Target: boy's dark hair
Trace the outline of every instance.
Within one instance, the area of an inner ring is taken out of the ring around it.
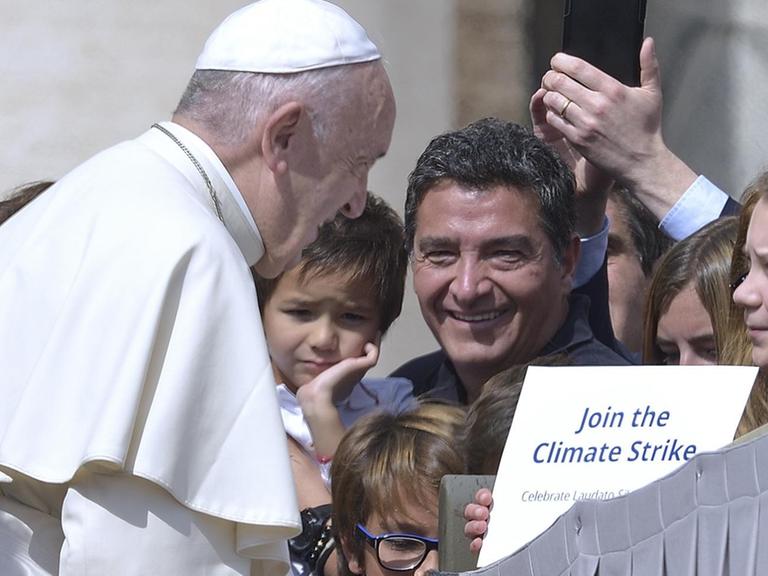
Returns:
[[[408,257],[405,247],[402,221],[395,211],[382,199],[368,191],[365,209],[360,218],[350,219],[339,213],[333,221],[320,226],[318,238],[303,250],[301,260],[298,265],[299,277],[302,282],[314,276],[323,276],[331,274],[342,274],[352,282],[369,282],[380,314],[380,330],[383,335],[400,313],[403,300]],[[254,274],[259,305],[263,311],[283,275],[271,279],[266,279]]]

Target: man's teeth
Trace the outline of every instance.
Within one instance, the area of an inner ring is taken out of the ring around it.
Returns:
[[[480,314],[465,314],[454,312],[452,314],[455,318],[462,321],[471,322],[478,322],[492,320],[501,316],[502,312],[498,311],[493,311]]]

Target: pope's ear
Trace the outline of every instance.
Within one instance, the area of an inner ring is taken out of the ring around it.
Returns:
[[[294,137],[296,136],[304,110],[303,104],[293,101],[282,105],[270,114],[266,121],[262,135],[261,147],[264,160],[273,172],[284,172],[287,168],[287,153]]]

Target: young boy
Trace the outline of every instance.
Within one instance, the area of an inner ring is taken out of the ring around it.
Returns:
[[[369,193],[365,210],[360,218],[353,220],[340,216],[320,228],[318,238],[304,250],[298,266],[273,279],[255,278],[264,329],[274,371],[283,421],[288,434],[294,477],[306,533],[292,544],[293,556],[308,556],[310,570],[316,559],[311,555],[330,512],[326,505],[330,500],[330,463],[345,429],[361,416],[377,408],[397,413],[413,406],[412,386],[406,379],[359,380],[378,360],[380,338],[401,312],[407,263],[402,223],[399,217],[384,201]],[[303,569],[294,562],[295,572],[302,573]]]

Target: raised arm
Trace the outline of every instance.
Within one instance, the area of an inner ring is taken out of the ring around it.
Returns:
[[[659,67],[652,38],[646,38],[640,51],[641,83],[639,87],[626,86],[581,59],[561,53],[556,54],[551,61],[552,68],[542,79],[543,94],[539,96],[546,110],[544,118],[549,130],[561,134],[576,151],[632,192],[661,220],[696,180],[697,175],[665,145],[662,132],[662,96]]]

